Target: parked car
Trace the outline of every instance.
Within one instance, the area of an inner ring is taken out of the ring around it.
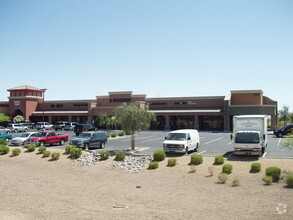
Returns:
[[[13,145],[25,145],[25,143],[28,138],[36,136],[37,132],[26,132],[17,137],[12,138],[11,143]]]
[[[170,152],[187,153],[192,150],[197,151],[198,151],[200,142],[200,138],[197,130],[195,129],[183,129],[181,130],[176,130],[171,132],[165,137],[165,141],[163,143],[163,150],[166,152]]]
[[[25,121],[21,121],[20,123],[26,126],[31,129],[34,129],[35,127],[35,123],[32,122],[28,120],[23,120]]]
[[[18,123],[14,124],[13,123],[9,123],[8,126],[8,127],[11,131],[15,133],[20,132],[26,132],[28,131],[28,127],[23,125],[23,124]]]
[[[280,137],[280,138],[284,136],[285,135],[292,133],[293,133],[293,124],[288,124],[290,125],[287,125],[282,128],[281,128],[274,130],[274,134],[276,137]]]
[[[11,131],[11,130],[2,126],[0,126],[0,131],[7,131],[5,132],[10,133]]]
[[[107,136],[105,132],[100,131],[98,132],[93,131],[91,132],[84,132],[79,135],[78,138],[71,139],[70,143],[71,145],[75,145],[84,149],[87,150],[91,147],[95,147],[104,148],[107,141]]]
[[[67,122],[65,121],[57,121],[53,123],[53,128],[55,131],[60,130],[64,130],[65,126]]]
[[[45,122],[37,122],[36,125],[36,129],[39,130],[51,130],[53,126],[54,125],[49,124],[51,123]]]
[[[44,132],[39,132],[33,137],[31,137],[26,140],[26,144],[34,143],[35,144],[38,146],[43,146],[51,144],[57,144],[64,145],[67,140],[68,142],[69,137],[68,135],[60,134],[56,134],[56,132],[52,131],[42,131]]]
[[[79,124],[80,123],[74,122],[67,122],[65,126],[64,130],[69,131],[73,131],[75,126]]]
[[[7,141],[10,139],[12,139],[12,135],[11,134],[6,132],[7,131],[0,131],[0,139],[5,139]]]
[[[80,133],[87,131],[95,131],[96,129],[93,125],[89,124],[78,124],[80,125],[76,125],[74,128],[74,134],[75,132],[76,136],[79,136]]]

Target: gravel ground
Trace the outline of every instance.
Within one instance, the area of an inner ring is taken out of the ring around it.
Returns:
[[[214,176],[209,175],[208,167],[213,166],[214,157],[205,157],[203,164],[196,166],[194,173],[192,167],[188,165],[191,156],[183,156],[177,157],[178,164],[174,167],[167,167],[167,160],[160,162],[159,168],[155,170],[142,169],[139,173],[132,173],[124,169],[113,168],[113,157],[105,161],[101,161],[91,166],[75,166],[75,160],[70,160],[61,150],[46,148],[53,152],[62,152],[59,161],[51,161],[34,152],[30,153],[22,152],[17,158],[9,155],[0,155],[0,170],[1,174],[0,189],[0,219],[120,219],[292,219],[293,213],[293,188],[287,188],[283,180],[276,184],[265,186],[262,180],[265,168],[271,166],[277,166],[286,171],[293,171],[293,159],[276,159],[254,158],[261,163],[263,168],[261,173],[249,174],[251,163],[257,161],[248,159],[244,161],[226,161],[234,166],[226,184],[220,184],[217,177],[221,170],[221,166],[215,166]],[[236,177],[240,177],[240,186],[232,187],[232,180]]]

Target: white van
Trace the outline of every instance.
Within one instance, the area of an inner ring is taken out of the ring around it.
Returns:
[[[163,148],[164,152],[170,152],[187,153],[192,150],[196,151],[199,149],[200,141],[199,135],[197,130],[195,129],[184,129],[180,130],[176,130],[169,133],[167,137],[165,137],[165,140],[163,144]]]

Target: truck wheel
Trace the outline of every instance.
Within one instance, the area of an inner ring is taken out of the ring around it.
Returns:
[[[282,138],[284,136],[282,135],[284,134],[280,133],[279,132],[278,137]]]
[[[89,150],[89,144],[84,144],[84,148],[85,150]]]
[[[197,145],[194,151],[198,152],[199,148],[199,144],[197,142]]]
[[[18,133],[18,130],[16,129],[15,128],[14,133]]]
[[[45,146],[45,144],[42,140],[39,144],[40,148],[41,147]]]
[[[62,147],[65,143],[65,140],[63,139],[61,139],[60,144]]]
[[[187,152],[185,152],[187,156],[189,151],[188,147],[187,146],[185,151]]]
[[[105,148],[105,142],[101,142],[100,145],[101,150],[102,149]]]

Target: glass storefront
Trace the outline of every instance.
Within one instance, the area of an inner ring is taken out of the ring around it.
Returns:
[[[216,116],[199,116],[199,130],[204,130],[211,131],[215,130],[222,131],[224,130],[224,117],[220,115]]]

